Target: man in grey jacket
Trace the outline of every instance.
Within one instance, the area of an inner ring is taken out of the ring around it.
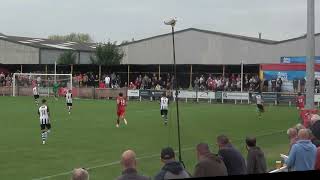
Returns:
[[[134,152],[135,151],[130,150],[126,150],[122,155],[121,164],[123,168],[123,170],[122,175],[117,178],[117,180],[128,180],[126,179],[135,180],[151,180],[151,178],[144,176],[138,174],[136,168],[136,156]]]
[[[156,175],[154,179],[157,180],[176,179],[180,179],[189,178],[190,176],[186,170],[184,168],[181,163],[175,160],[175,155],[174,151],[171,147],[167,147],[167,148],[162,149],[161,154],[161,161],[165,164],[162,168],[160,172]]]
[[[227,169],[221,157],[215,154],[211,153],[208,144],[204,143],[199,143],[196,148],[197,152],[198,163],[196,164],[194,172],[194,177],[208,177],[223,176],[227,176]]]
[[[250,174],[257,174],[266,173],[267,171],[267,167],[265,157],[263,151],[260,149],[261,148],[256,146],[256,138],[252,137],[247,137],[246,140],[246,146],[248,151],[247,160],[247,173]]]

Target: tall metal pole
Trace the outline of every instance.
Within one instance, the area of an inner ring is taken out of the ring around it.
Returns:
[[[308,0],[307,3],[307,48],[306,52],[307,52],[306,73],[307,77],[306,86],[306,109],[314,109],[314,76],[315,76],[314,72],[315,52],[315,39],[314,35],[315,27],[314,22],[315,24],[315,1],[313,0]]]
[[[55,76],[54,74],[54,83],[56,83],[56,79],[57,69],[57,62],[55,60],[54,72]]]
[[[175,50],[175,48],[174,25],[172,25],[172,35],[173,51],[174,68],[175,80],[175,91],[176,107],[177,122],[178,130],[178,140],[179,156],[179,161],[183,164],[181,152],[181,145],[180,128],[180,124],[179,111],[179,107],[178,90],[178,83],[176,63]]]
[[[243,92],[243,60],[241,60],[241,92]]]

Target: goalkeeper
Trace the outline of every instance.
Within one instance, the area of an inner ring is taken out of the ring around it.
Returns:
[[[59,84],[56,82],[54,82],[53,87],[53,91],[55,99],[57,100],[58,94]]]

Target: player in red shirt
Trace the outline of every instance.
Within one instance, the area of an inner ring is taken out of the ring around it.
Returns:
[[[127,122],[125,118],[125,109],[127,104],[125,98],[123,97],[123,93],[119,93],[119,96],[117,98],[117,122],[116,127],[118,128],[120,123],[120,119],[123,119],[124,122],[127,126]]]
[[[304,95],[303,95],[299,92],[297,97],[296,100],[296,105],[298,110],[303,110],[304,108],[305,103],[305,99]]]
[[[296,100],[296,106],[299,111],[300,120],[303,122],[304,116],[305,113],[303,112],[305,103],[305,96],[303,95],[299,92],[297,97]]]

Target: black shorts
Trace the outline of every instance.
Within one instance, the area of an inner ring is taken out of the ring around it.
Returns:
[[[49,129],[47,130],[51,129],[51,124],[50,123],[48,124],[40,124],[41,130],[42,130]]]
[[[67,106],[72,106],[72,103],[67,103]]]
[[[39,95],[34,95],[34,99],[39,99]]]
[[[260,112],[264,112],[264,106],[261,104],[257,104],[257,107]]]
[[[161,115],[164,116],[162,115],[167,115],[168,114],[168,110],[160,110]]]

